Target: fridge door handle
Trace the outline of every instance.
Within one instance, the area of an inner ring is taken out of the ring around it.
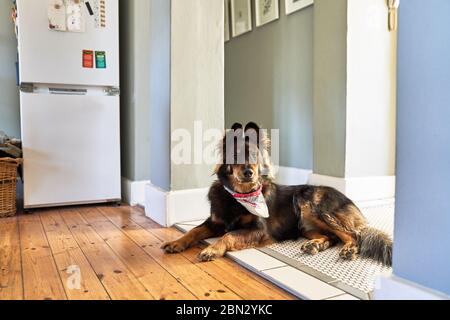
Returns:
[[[20,91],[24,93],[33,93],[34,91],[34,85],[31,83],[21,83],[19,89],[20,87]]]
[[[86,95],[88,91],[87,89],[80,89],[62,88],[51,88],[50,86],[49,91],[50,94],[67,95]]]
[[[105,93],[109,96],[120,96],[120,88],[118,87],[108,87],[105,91]]]

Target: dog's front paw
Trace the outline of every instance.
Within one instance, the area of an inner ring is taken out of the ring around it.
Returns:
[[[187,245],[183,242],[178,240],[176,241],[164,243],[161,247],[161,249],[170,254],[180,253],[186,250],[187,249]]]
[[[339,254],[342,259],[353,261],[357,259],[359,251],[359,248],[354,244],[346,244],[341,250]]]
[[[216,260],[216,259],[224,256],[224,253],[221,252],[215,248],[211,246],[202,251],[198,256],[198,260],[201,262],[206,262]]]
[[[324,251],[330,247],[331,245],[332,244],[328,241],[318,240],[311,240],[304,243],[301,248],[302,252],[312,255],[316,255],[320,252]]]

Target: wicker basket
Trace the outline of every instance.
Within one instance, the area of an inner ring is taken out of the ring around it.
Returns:
[[[16,215],[16,195],[17,175],[17,171],[18,167],[23,161],[19,159],[4,158],[0,158],[0,218],[10,217]]]

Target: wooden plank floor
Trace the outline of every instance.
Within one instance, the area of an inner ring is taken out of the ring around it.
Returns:
[[[179,237],[182,233],[172,228],[163,228],[144,216],[143,209],[131,207],[92,206],[86,207],[44,210],[37,211],[30,215],[21,214],[12,218],[0,219],[0,300],[171,300],[290,300],[294,297],[226,258],[206,263],[200,263],[195,259],[202,246],[194,247],[180,255],[166,255],[159,249],[162,243]]]

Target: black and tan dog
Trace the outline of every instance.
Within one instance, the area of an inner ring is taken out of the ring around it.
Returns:
[[[339,255],[344,259],[353,260],[360,256],[373,259],[386,265],[392,265],[392,241],[389,236],[368,226],[365,218],[353,202],[337,190],[327,187],[318,187],[306,185],[296,186],[281,186],[273,182],[270,160],[268,156],[269,142],[264,133],[256,124],[250,123],[244,128],[239,124],[235,124],[232,130],[227,133],[221,145],[223,163],[217,166],[216,172],[218,179],[212,186],[209,192],[209,198],[211,205],[211,215],[208,220],[176,241],[164,244],[162,248],[166,253],[179,253],[205,239],[216,237],[222,237],[218,241],[201,252],[198,260],[209,261],[223,256],[226,252],[266,246],[272,243],[287,240],[295,240],[303,237],[309,240],[302,247],[303,252],[314,255],[340,242],[344,244]],[[259,189],[268,207],[268,218],[263,218],[250,212],[233,194],[240,195],[255,193]],[[257,142],[245,138],[252,135],[257,135]],[[244,136],[244,142],[240,144],[236,140],[240,135]],[[245,153],[244,162],[239,162],[237,158]],[[229,161],[230,149],[235,154]],[[230,147],[230,141],[234,142]]]

